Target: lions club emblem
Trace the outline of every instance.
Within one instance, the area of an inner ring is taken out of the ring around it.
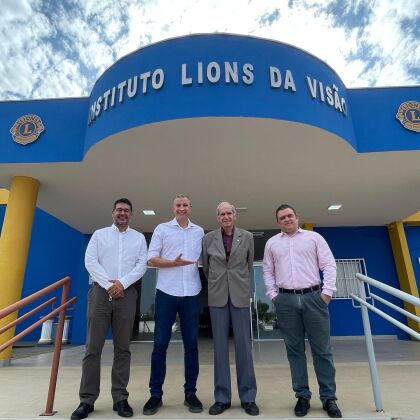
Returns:
[[[401,104],[396,115],[396,117],[406,129],[417,132],[420,132],[420,102],[413,101],[409,101]]]
[[[40,135],[45,129],[43,124],[41,118],[36,115],[31,114],[29,115],[24,115],[18,119],[10,130],[11,135],[12,134],[14,141],[22,145],[26,145],[31,143],[38,139]]]

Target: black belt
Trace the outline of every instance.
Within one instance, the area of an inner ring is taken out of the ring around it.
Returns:
[[[279,293],[296,294],[302,295],[308,293],[320,290],[320,286],[319,285],[315,285],[317,286],[314,286],[302,289],[289,289],[279,288]]]

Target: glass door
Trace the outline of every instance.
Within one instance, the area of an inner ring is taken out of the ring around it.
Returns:
[[[157,275],[157,268],[149,267],[141,281],[140,304],[140,312],[138,322],[139,322],[138,329],[138,333],[132,338],[136,341],[153,341],[154,330],[155,326],[154,318],[155,312],[155,298]],[[181,335],[178,317],[172,328],[172,340],[181,340]]]
[[[251,326],[251,337],[253,340],[282,339],[277,324],[277,320],[274,305],[271,301],[265,294],[265,288],[263,280],[262,267],[262,262],[256,262],[254,265],[253,275],[251,279],[253,285],[252,290],[254,291],[251,300],[250,310]],[[138,320],[138,332],[133,336],[133,340],[138,341],[153,341],[154,330],[155,298],[157,269],[149,267],[141,282],[140,301],[140,308]],[[202,280],[203,284],[200,321],[200,337],[211,337],[211,329],[207,298],[206,282]],[[172,340],[177,341],[182,339],[178,317],[172,328]],[[200,268],[200,275],[203,276],[202,271]]]
[[[139,324],[135,324],[132,341],[153,341],[155,326],[154,315],[155,317],[155,299],[157,276],[157,269],[149,266],[139,285],[139,293],[140,297],[139,301],[138,316],[135,321]],[[201,299],[201,309],[199,325],[199,337],[211,337],[211,331],[210,316],[208,307],[206,282],[204,280],[204,275],[200,267],[200,275],[203,286],[203,289],[200,295]],[[171,341],[178,341],[182,340],[179,317],[177,316],[176,320],[172,327],[172,332]]]
[[[277,318],[274,305],[266,295],[266,292],[263,279],[262,263],[257,261],[254,265],[254,296],[251,308],[252,335],[254,340],[281,339],[281,335],[277,323]]]

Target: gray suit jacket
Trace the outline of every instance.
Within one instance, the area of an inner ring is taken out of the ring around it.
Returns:
[[[226,255],[223,243],[222,234],[220,228],[205,235],[203,242],[203,251],[202,255],[203,269],[205,275],[208,281],[208,303],[210,307],[222,307],[226,305],[229,296],[233,305],[240,308],[249,307],[250,303],[251,289],[250,273],[253,269],[254,249],[254,244],[253,235],[246,230],[240,229],[235,226],[234,234],[229,262],[226,261]]]

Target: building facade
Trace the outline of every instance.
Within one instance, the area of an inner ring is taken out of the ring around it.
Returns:
[[[72,295],[79,297],[72,313],[71,342],[83,344],[85,337],[86,294],[90,283],[82,260],[91,232],[111,223],[112,202],[125,195],[134,203],[133,227],[145,232],[148,237],[158,223],[169,219],[172,197],[179,192],[192,196],[194,221],[210,231],[216,227],[215,208],[220,201],[228,200],[239,206],[238,225],[254,232],[257,260],[261,260],[265,241],[276,232],[274,211],[283,201],[295,205],[305,228],[314,229],[325,237],[339,262],[342,278],[359,267],[372,277],[417,296],[420,276],[420,133],[420,90],[418,86],[387,88],[348,89],[333,69],[316,57],[292,46],[269,40],[224,34],[190,36],[168,40],[141,49],[119,60],[98,79],[89,97],[75,98],[0,102],[0,224],[2,228],[0,243],[0,275],[5,292],[0,299],[0,308],[67,275],[72,277]],[[362,335],[360,312],[353,308],[351,299],[342,290],[331,304],[332,335]],[[274,321],[265,305],[260,266],[256,264],[254,278],[256,293],[253,305],[253,338],[277,338]],[[153,270],[148,271],[142,285],[140,333],[153,333]],[[373,334],[407,336],[372,314]],[[328,205],[337,203],[343,206],[336,212],[327,211]],[[145,216],[141,210],[153,209],[156,216]],[[419,324],[409,323],[419,331]]]

